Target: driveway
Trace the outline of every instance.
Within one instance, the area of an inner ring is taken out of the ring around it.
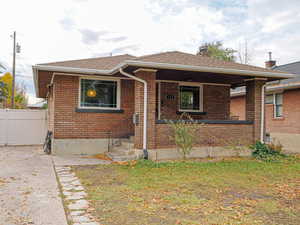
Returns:
[[[59,196],[59,191],[52,161],[52,157],[42,153],[41,149],[34,147],[8,147],[10,148],[0,147],[0,225],[27,225],[31,224],[38,225],[67,225],[66,217],[61,198]]]

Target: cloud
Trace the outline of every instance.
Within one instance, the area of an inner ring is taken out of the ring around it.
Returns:
[[[119,36],[119,37],[105,38],[101,39],[108,42],[120,42],[125,40],[129,37],[123,36]]]
[[[127,45],[129,46],[124,46],[117,48],[113,49],[111,52],[114,54],[127,53],[131,51],[135,51],[139,49],[139,46],[137,45]]]
[[[61,20],[60,21],[61,26],[62,24],[63,29],[67,30],[71,30],[75,28],[75,23],[73,19],[69,17],[66,17]]]
[[[299,60],[300,50],[299,40],[300,34],[300,13],[300,0],[285,1],[263,0],[158,0],[132,0],[128,1],[112,0],[108,1],[86,0],[51,0],[41,1],[29,0],[25,1],[11,0],[2,5],[0,24],[1,29],[0,44],[0,61],[10,70],[12,58],[12,41],[9,37],[13,30],[17,30],[17,38],[23,48],[17,59],[17,81],[26,80],[26,84],[31,95],[33,95],[33,84],[28,77],[32,77],[31,65],[39,63],[107,55],[128,53],[136,56],[171,50],[176,50],[195,53],[200,45],[204,42],[222,40],[225,46],[238,49],[240,43],[247,39],[249,48],[252,54],[252,64],[262,66],[267,58],[267,52],[272,50],[274,58],[281,64]],[[16,16],[11,18],[10,12],[14,11]],[[4,18],[10,18],[8,23]]]
[[[79,32],[81,33],[82,37],[82,42],[85,44],[90,45],[97,44],[99,40],[100,36],[101,36],[105,35],[109,33],[108,31],[95,31],[88,29],[80,29]]]

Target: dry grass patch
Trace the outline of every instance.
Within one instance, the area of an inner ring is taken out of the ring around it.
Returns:
[[[194,224],[275,224],[300,224],[300,197],[299,193],[300,171],[300,158],[285,158],[279,162],[262,162],[250,159],[244,160],[226,160],[218,162],[200,162],[194,161],[157,163],[149,161],[140,161],[126,165],[115,165],[82,166],[73,168],[76,174],[80,179],[88,194],[88,198],[95,209],[95,215],[102,224],[109,225],[135,225],[145,224],[150,225],[154,224],[169,225],[179,224],[183,225]]]

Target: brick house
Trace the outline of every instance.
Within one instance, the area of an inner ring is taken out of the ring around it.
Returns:
[[[199,125],[199,136],[192,157],[203,156],[203,148],[209,145],[213,155],[231,154],[219,150],[225,143],[219,140],[238,140],[245,145],[261,138],[261,125],[262,87],[266,82],[292,77],[288,73],[235,63],[222,61],[211,58],[179,52],[167,52],[139,57],[124,55],[40,64],[33,66],[36,95],[41,98],[46,98],[48,102],[49,114],[49,130],[53,131],[52,148],[53,154],[94,154],[109,151],[115,140],[126,140],[129,136],[133,142],[133,150],[151,159],[176,158],[178,154],[173,143],[169,138],[171,130],[165,119],[172,120],[178,119],[183,112],[188,112]],[[247,106],[245,113],[245,120],[232,120],[230,116],[230,87],[246,85]],[[213,141],[209,141],[210,133],[215,137]]]
[[[300,76],[300,62],[296,62],[278,66],[276,66],[276,61],[270,59],[270,60],[266,62],[266,68],[273,70],[278,70],[287,72],[296,75],[292,78],[278,81],[269,82],[266,86],[265,106],[266,128],[266,132],[271,138],[279,140],[284,146],[286,151],[294,153],[300,153]],[[231,95],[231,114],[237,118],[243,120],[245,111],[244,109],[245,101],[245,90],[241,88],[233,91]]]

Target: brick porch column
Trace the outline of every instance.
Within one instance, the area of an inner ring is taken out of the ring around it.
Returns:
[[[253,79],[255,80],[250,80],[246,81],[246,120],[253,121],[253,135],[254,141],[260,140],[261,134],[261,125],[262,119],[261,115],[262,107],[262,90],[264,83],[265,85],[265,80],[257,80]]]
[[[148,69],[144,69],[142,68],[135,71],[135,76],[144,80],[147,82],[148,92],[148,102],[147,107],[148,105],[147,124],[147,149],[155,149],[156,146],[155,141],[155,137],[156,115],[156,70]],[[134,146],[138,149],[142,149],[143,145],[143,122],[144,108],[143,110],[144,104],[144,84],[138,81],[135,81],[135,111],[139,116],[139,124],[135,125],[135,135]]]

